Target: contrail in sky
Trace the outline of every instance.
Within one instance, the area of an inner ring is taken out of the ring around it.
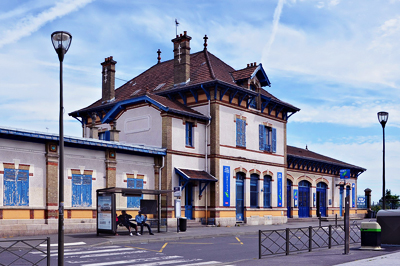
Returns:
[[[279,1],[276,8],[275,9],[273,17],[272,30],[272,32],[263,57],[263,61],[265,62],[265,60],[269,55],[270,50],[275,38],[276,33],[278,29],[279,22],[283,6],[285,4],[286,0],[279,0]]]
[[[49,22],[68,14],[81,8],[94,0],[65,0],[57,3],[53,7],[46,10],[35,16],[28,15],[17,23],[13,28],[5,31],[1,34],[2,36],[0,40],[0,48],[6,44],[9,44],[17,41],[22,38],[30,35],[40,29],[44,25]]]

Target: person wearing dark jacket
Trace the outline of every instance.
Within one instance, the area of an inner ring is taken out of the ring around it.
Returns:
[[[138,232],[136,224],[135,224],[129,221],[132,217],[131,215],[127,214],[125,210],[122,210],[122,214],[118,216],[118,223],[122,224],[129,230],[130,236],[133,236],[133,233],[131,231],[132,226],[135,229],[136,233],[136,235],[141,235]]]

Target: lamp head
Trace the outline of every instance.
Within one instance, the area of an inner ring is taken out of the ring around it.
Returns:
[[[388,114],[389,116],[388,112],[384,112],[382,111],[377,113],[378,119],[378,120],[384,129],[386,123],[388,120]]]
[[[51,38],[53,46],[57,53],[59,58],[60,62],[62,62],[64,57],[64,54],[66,54],[70,46],[72,39],[72,35],[69,33],[65,31],[56,31],[51,34]]]

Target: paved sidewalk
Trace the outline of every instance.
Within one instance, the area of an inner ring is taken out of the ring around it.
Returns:
[[[271,230],[315,226],[319,225],[318,221],[301,222],[297,221],[285,224],[277,225],[247,226],[249,225],[234,227],[188,227],[186,232],[177,232],[176,227],[169,227],[167,232],[158,233],[154,230],[154,235],[149,235],[147,230],[144,230],[144,234],[140,236],[129,236],[128,231],[124,229],[119,230],[118,236],[101,234],[98,237],[95,232],[64,235],[65,246],[74,245],[82,245],[86,247],[93,247],[105,245],[121,245],[131,243],[141,243],[161,241],[164,242],[186,239],[205,238],[223,236],[257,235],[259,230]],[[397,265],[400,258],[400,246],[385,248],[381,251],[362,251],[357,249],[361,246],[358,244],[352,246],[350,255],[342,255],[343,249],[339,247],[331,249],[321,249],[310,252],[306,252],[284,256],[277,256],[265,258],[261,260],[251,260],[246,262],[252,265],[277,265],[283,263],[287,265],[299,265],[302,260],[308,265]],[[42,239],[49,237],[52,245],[58,244],[58,234],[51,235],[27,236],[24,237],[4,238],[0,240],[33,239]],[[330,259],[320,264],[321,258],[329,258]],[[335,223],[331,222],[322,222],[323,226]],[[247,265],[240,263],[236,265]],[[360,223],[363,221],[356,221]]]

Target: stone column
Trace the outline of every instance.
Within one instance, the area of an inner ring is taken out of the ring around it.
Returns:
[[[219,108],[219,104],[214,101],[210,105],[210,114],[212,118],[210,126],[210,174],[217,178],[219,180],[221,180],[219,175],[220,171],[220,160],[218,157],[220,154],[220,131]],[[210,218],[219,218],[219,212],[215,211],[215,207],[216,208],[220,206],[219,196],[220,186],[220,181],[216,182],[212,182],[209,184],[210,200]]]
[[[370,212],[371,208],[371,194],[372,190],[368,188],[364,190],[365,194],[366,204],[367,210],[369,210]]]
[[[46,152],[45,156],[46,160],[46,191],[45,222],[49,224],[49,220],[58,219],[58,157],[59,159],[58,151],[58,147],[57,143],[46,143]]]
[[[117,168],[116,154],[115,150],[109,149],[107,150],[106,150],[105,154],[106,160],[105,158],[106,174],[106,188],[115,187],[116,187],[116,166]]]

